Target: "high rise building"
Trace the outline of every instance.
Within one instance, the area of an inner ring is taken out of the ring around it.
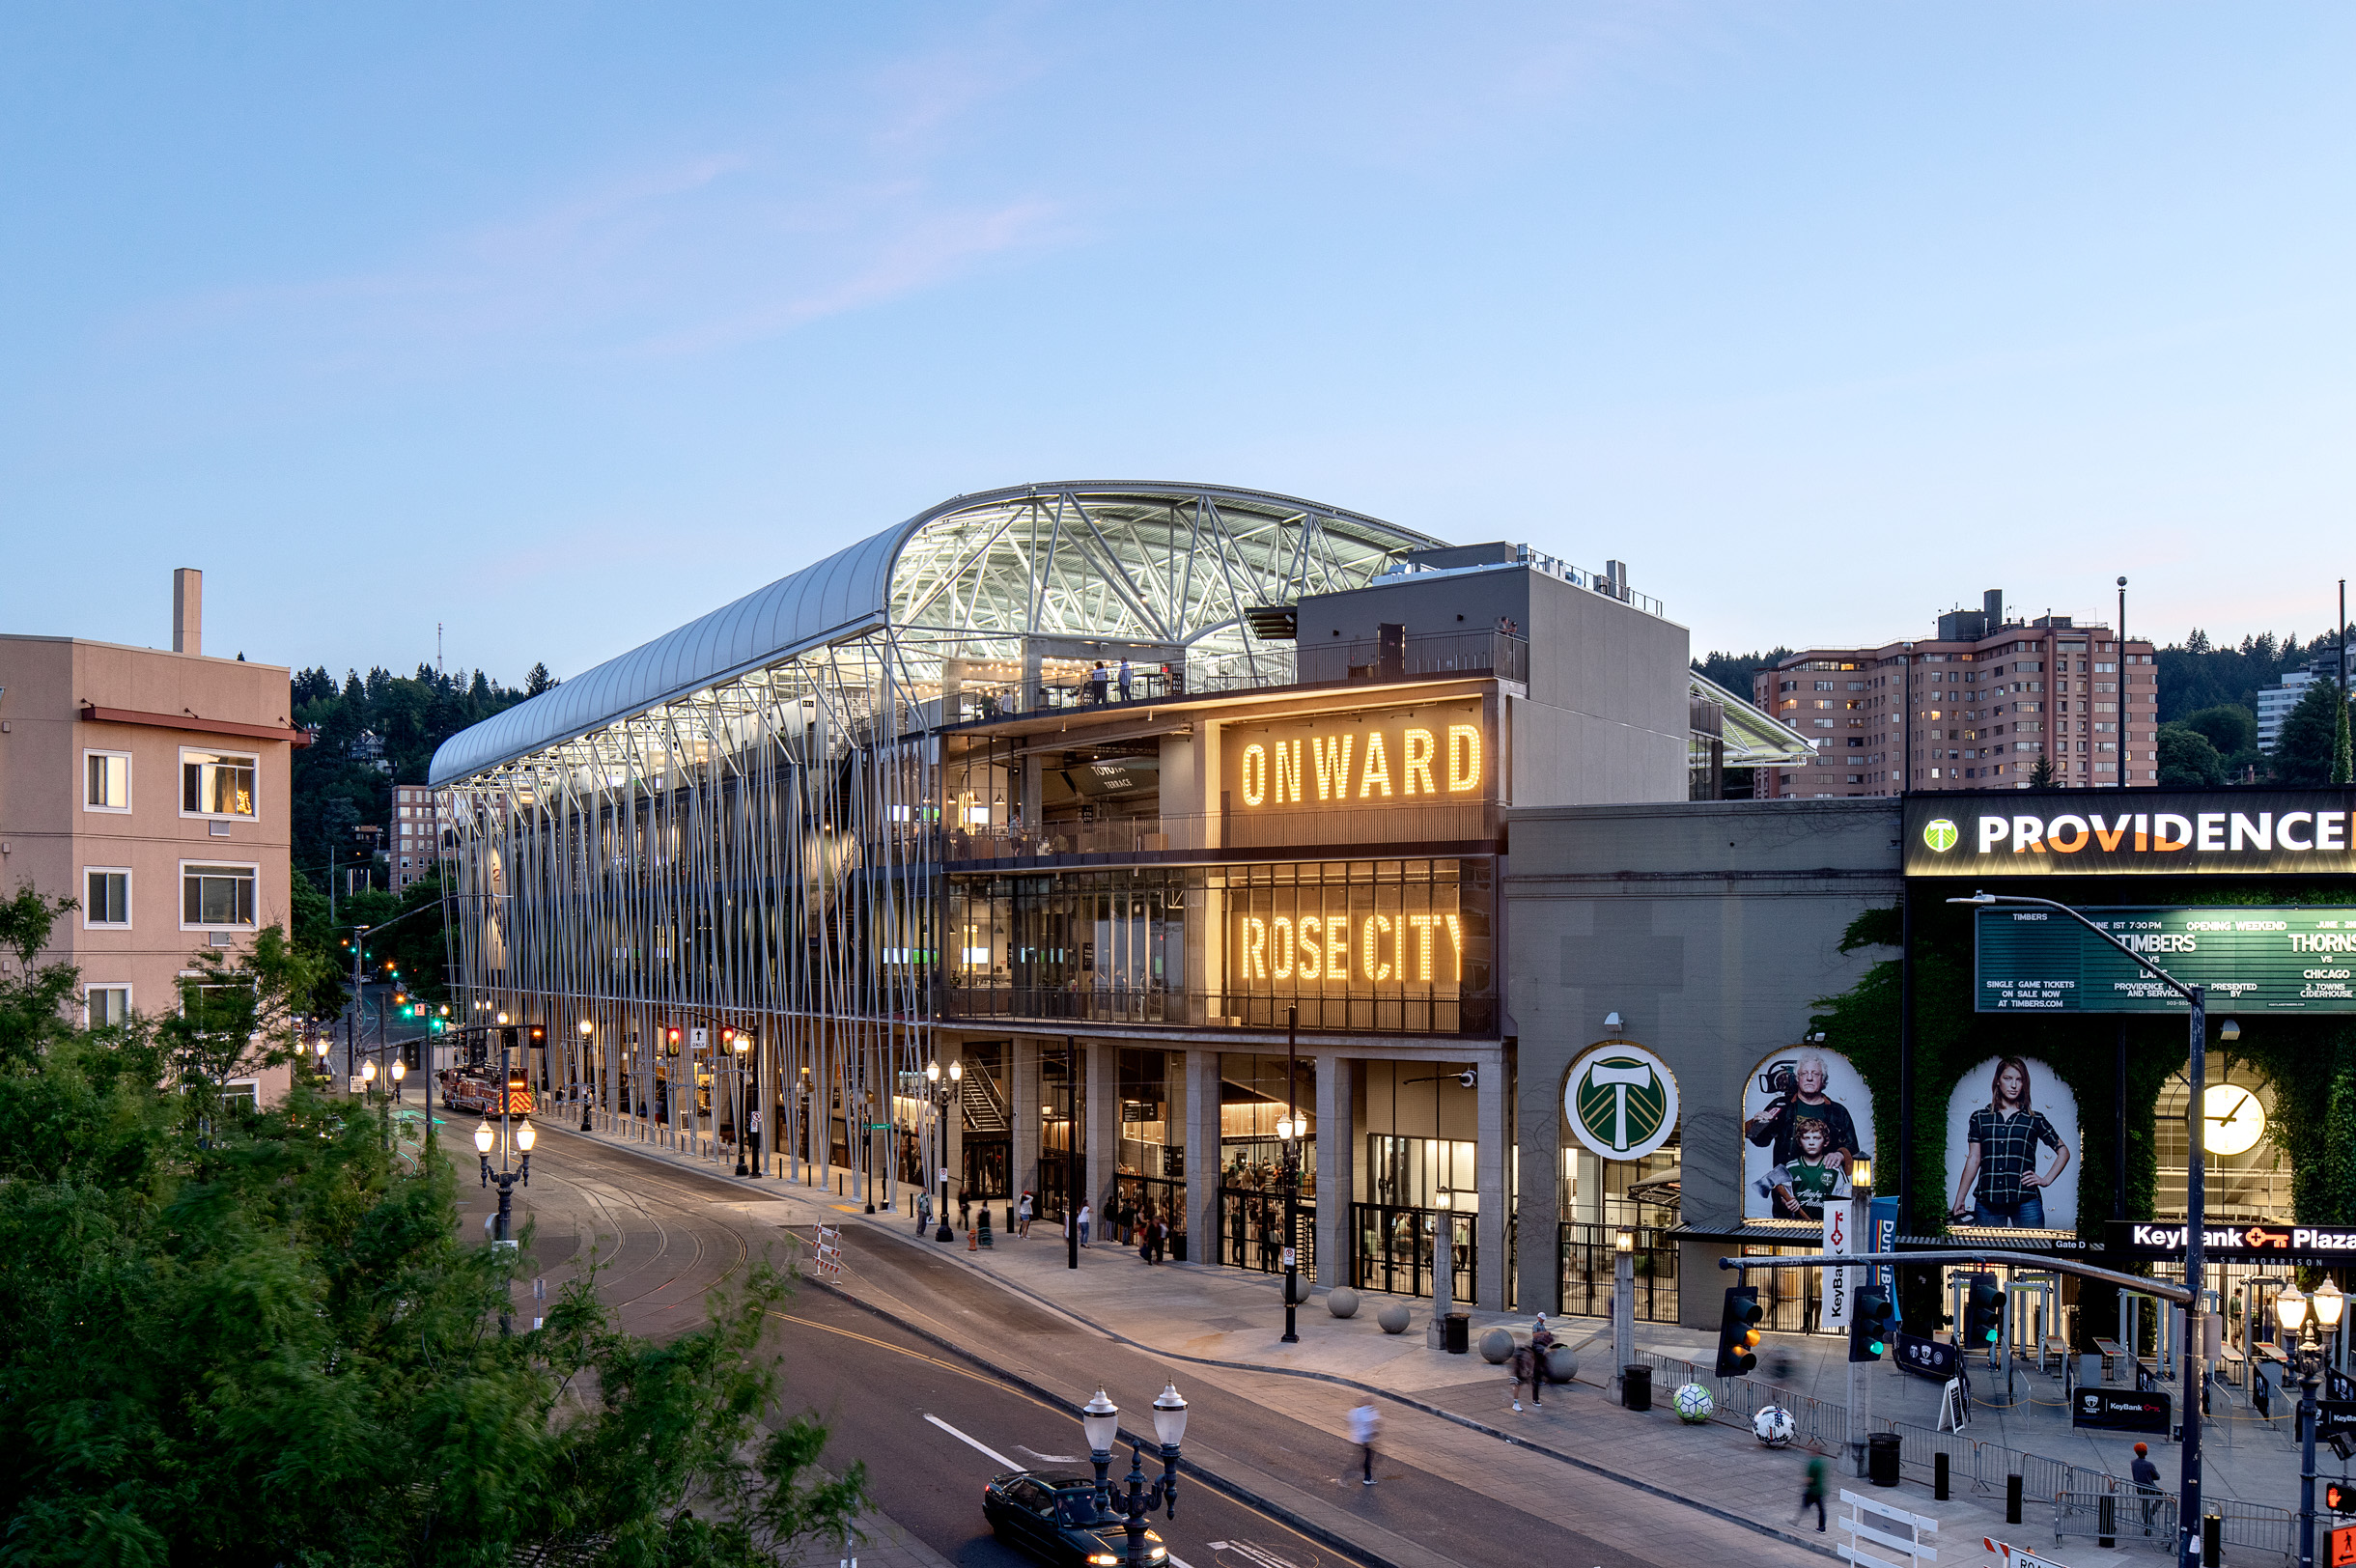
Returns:
[[[448,820],[446,810],[436,808],[434,790],[425,786],[396,785],[388,839],[388,865],[391,888],[397,895],[432,874],[436,864],[441,832]]]
[[[1816,757],[1802,766],[1760,769],[1753,790],[1759,798],[1781,798],[1884,796],[1913,790],[2029,788],[2038,760],[2050,761],[2054,785],[2072,787],[2156,786],[2156,672],[2149,641],[2119,642],[2110,628],[2048,614],[2028,622],[2006,619],[2001,589],[1988,592],[1980,609],[1943,613],[1932,639],[1860,647],[1806,649],[1753,675],[1756,705],[1814,741]]]

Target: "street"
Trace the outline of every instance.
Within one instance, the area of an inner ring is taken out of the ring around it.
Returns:
[[[1172,1376],[1192,1406],[1186,1452],[1245,1489],[1359,1541],[1388,1561],[1506,1567],[1539,1561],[1610,1567],[1690,1561],[1673,1530],[1649,1554],[1629,1500],[1647,1513],[1679,1509],[1554,1468],[1559,1483],[1531,1490],[1526,1509],[1440,1477],[1380,1445],[1375,1488],[1359,1484],[1357,1452],[1344,1438],[1283,1413],[1282,1400],[1238,1394],[1185,1365],[1171,1367],[1010,1295],[911,1238],[904,1242],[861,1226],[849,1286],[865,1298],[921,1302],[935,1330],[974,1360],[807,1280],[778,1316],[775,1343],[785,1358],[790,1402],[815,1410],[832,1428],[829,1462],[865,1461],[877,1508],[950,1561],[982,1565],[1027,1561],[989,1537],[980,1512],[981,1484],[1000,1468],[1085,1464],[1078,1420],[1018,1386],[1024,1382],[1079,1404],[1102,1382],[1133,1431],[1148,1429],[1151,1401]],[[549,1128],[534,1156],[532,1187],[518,1190],[519,1221],[537,1220],[534,1254],[552,1294],[596,1249],[603,1291],[631,1331],[659,1336],[693,1323],[704,1294],[766,1247],[784,1262],[789,1204]],[[1197,1568],[1307,1568],[1351,1557],[1209,1486],[1189,1466],[1176,1523],[1156,1522],[1178,1560]],[[496,1196],[466,1185],[467,1225],[478,1228]],[[1799,1554],[1752,1537],[1748,1560],[1797,1560]],[[1127,1474],[1127,1450],[1117,1454],[1114,1478]]]

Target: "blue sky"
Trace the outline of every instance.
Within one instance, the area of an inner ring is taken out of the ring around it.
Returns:
[[[2028,610],[2099,614],[2126,573],[2132,630],[2166,636],[2321,630],[2355,506],[2356,12],[2321,6],[968,6],[7,8],[0,32],[0,629],[164,643],[172,566],[207,569],[209,650],[299,664],[415,666],[445,623],[449,661],[516,680],[536,658],[568,675],[955,492],[1068,476],[1212,480],[1317,497],[1450,538],[1526,540],[1584,565],[1619,557],[1704,649],[1920,635],[1938,610],[1997,585]]]

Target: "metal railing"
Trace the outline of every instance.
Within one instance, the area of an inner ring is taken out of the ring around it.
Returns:
[[[943,984],[940,994],[943,1020],[1035,1020],[1184,1023],[1212,1028],[1282,1029],[1289,1008],[1298,1006],[1301,1029],[1418,1033],[1488,1038],[1496,1032],[1494,996],[1421,995],[1360,992],[1272,994],[1175,989],[1149,982],[1138,984],[1021,986]]]
[[[1089,823],[1051,821],[1039,824],[979,823],[941,828],[936,850],[940,860],[956,871],[973,870],[976,862],[1031,860],[1065,855],[1136,855],[1172,852],[1268,847],[1346,848],[1367,857],[1399,855],[1402,845],[1485,841],[1498,837],[1499,812],[1493,803],[1470,797],[1453,801],[1411,799],[1369,805],[1314,802],[1216,813],[1170,813],[1117,817]]]
[[[1614,1289],[1616,1225],[1571,1221],[1558,1224],[1562,1313],[1583,1316],[1610,1316]],[[1631,1227],[1635,1240],[1633,1274],[1635,1320],[1674,1323],[1679,1317],[1678,1247],[1661,1227]]]
[[[2054,1498],[2054,1534],[2057,1542],[2070,1536],[2089,1537],[2115,1544],[2137,1545],[2173,1552],[2177,1536],[2178,1499],[2174,1495],[2138,1491],[2131,1487],[2125,1490],[2108,1489],[2092,1492],[2062,1492]]]
[[[1286,1206],[1281,1189],[1221,1187],[1219,1190],[1220,1252],[1218,1261],[1225,1265],[1273,1274],[1284,1272],[1281,1257],[1285,1234]],[[1304,1194],[1295,1205],[1295,1246],[1299,1248],[1298,1270],[1314,1279],[1316,1236],[1316,1200]]]

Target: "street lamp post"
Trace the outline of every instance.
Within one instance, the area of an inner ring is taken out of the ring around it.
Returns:
[[[590,1084],[591,1052],[595,1027],[593,1021],[585,1018],[578,1022],[577,1030],[581,1044],[581,1072],[580,1078],[581,1123],[580,1132],[592,1133],[592,1098]]]
[[[2327,1278],[2311,1299],[2291,1284],[2277,1295],[2274,1304],[2280,1326],[2296,1338],[2302,1397],[2299,1407],[2302,1436],[2302,1460],[2299,1555],[2299,1568],[2314,1568],[2314,1529],[2315,1442],[2318,1413],[2316,1394],[2324,1364],[2321,1337],[2338,1330],[2346,1300],[2335,1282]]]
[[[527,1117],[517,1126],[512,1119],[512,1099],[509,1087],[510,1048],[503,1039],[501,1050],[500,1102],[501,1125],[495,1132],[486,1116],[473,1134],[479,1157],[482,1184],[487,1187],[496,1183],[499,1192],[493,1234],[496,1246],[511,1244],[512,1193],[519,1181],[528,1188],[530,1155],[538,1136]],[[501,1316],[501,1333],[509,1332],[509,1314],[503,1305]],[[493,1170],[490,1158],[495,1146],[500,1154],[500,1168]],[[509,1165],[510,1152],[520,1155],[519,1162]]]
[[[1614,1280],[1613,1317],[1613,1334],[1614,1358],[1613,1377],[1616,1384],[1633,1360],[1633,1257],[1635,1239],[1633,1230],[1621,1226],[1614,1235]]]
[[[748,1034],[739,1030],[732,1042],[737,1060],[736,1072],[737,1103],[736,1126],[737,1161],[735,1174],[741,1178],[752,1174],[746,1160],[747,1136],[745,1115],[745,1062],[751,1040]]]
[[[937,1243],[954,1242],[954,1232],[948,1218],[950,1177],[947,1148],[947,1119],[954,1097],[952,1088],[941,1084],[942,1072],[939,1061],[927,1064],[925,1076],[934,1088],[939,1152],[939,1183],[940,1190],[938,1227],[935,1236]],[[952,1087],[962,1081],[962,1061],[952,1061],[948,1068],[948,1083]]]
[[[1118,1518],[1125,1531],[1124,1560],[1128,1568],[1148,1568],[1148,1520],[1158,1509],[1173,1520],[1179,1485],[1182,1442],[1190,1409],[1172,1382],[1153,1403],[1154,1429],[1164,1472],[1149,1483],[1142,1469],[1141,1444],[1133,1441],[1132,1469],[1124,1480],[1125,1494],[1108,1497],[1108,1475],[1111,1446],[1118,1439],[1118,1410],[1102,1388],[1083,1409],[1083,1426],[1099,1480],[1094,1499],[1098,1525]]]
[[[1298,1239],[1299,1145],[1304,1129],[1297,1107],[1297,1005],[1288,1008],[1287,1111],[1277,1128],[1283,1150],[1285,1190],[1285,1224],[1282,1262],[1284,1270],[1284,1330],[1280,1343],[1297,1343]]]
[[[2189,1010],[2187,1212],[2185,1260],[2187,1343],[2182,1360],[2179,1508],[2176,1556],[2181,1568],[2201,1568],[2202,1437],[2201,1393],[2205,1375],[2205,1358],[2188,1353],[2205,1342],[2196,1327],[2203,1302],[2204,1200],[2204,1087],[2206,1033],[2206,986],[2184,984],[2072,907],[2044,898],[1977,892],[1973,897],[1948,900],[1951,905],[2036,908],[2057,911],[2086,927],[2187,1001]]]

